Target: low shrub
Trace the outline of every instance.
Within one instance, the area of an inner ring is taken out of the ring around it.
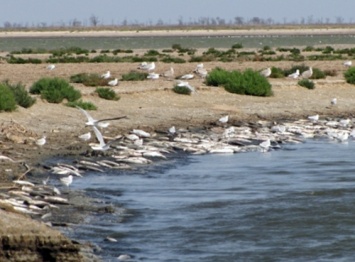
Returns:
[[[110,88],[106,88],[98,87],[100,88],[96,88],[95,92],[97,93],[99,97],[108,100],[114,100],[116,101],[120,99],[120,98],[115,92],[115,91]]]
[[[314,89],[315,87],[315,85],[313,81],[306,79],[302,79],[298,81],[298,85],[299,85],[308,89]]]
[[[144,55],[145,56],[157,56],[161,54],[156,50],[150,49],[152,50],[148,50]]]
[[[66,103],[67,106],[72,107],[77,107],[77,106],[85,110],[97,110],[97,106],[95,105],[91,102],[87,102],[83,101],[81,100],[82,99],[78,100]]]
[[[26,59],[19,57],[10,56],[7,60],[8,63],[11,64],[25,64],[29,63],[36,64],[40,64],[43,62],[39,59],[33,58],[28,58]]]
[[[0,86],[0,111],[8,111],[6,112],[14,111],[16,108],[17,107],[15,97],[13,93],[10,89],[6,84],[1,83]]]
[[[355,84],[355,67],[351,67],[346,71],[344,72],[344,76],[347,83],[354,84]]]
[[[2,84],[8,87],[12,92],[14,96],[15,100],[18,105],[22,107],[27,108],[31,107],[36,101],[36,99],[30,96],[28,92],[25,88],[25,86],[20,83],[13,85],[11,84],[7,81],[6,81],[2,83]]]
[[[281,68],[273,67],[271,69],[271,73],[270,78],[283,78],[284,76],[284,72]]]
[[[80,99],[81,95],[80,91],[74,89],[66,80],[59,78],[42,78],[33,84],[30,89],[30,93],[35,94],[41,94],[41,98],[46,100],[51,103],[59,103],[66,99],[71,102]]]
[[[231,48],[235,49],[239,49],[243,48],[243,45],[241,43],[237,43],[233,45],[232,46]]]
[[[184,59],[175,57],[167,56],[168,57],[163,57],[165,58],[161,59],[161,62],[168,63],[186,63],[186,61]]]
[[[324,79],[326,76],[325,72],[317,68],[313,68],[312,71],[313,69],[313,75],[312,73],[311,79]]]
[[[231,73],[219,67],[216,67],[208,74],[205,81],[207,86],[224,86],[225,83],[226,85],[227,80],[230,76]]]
[[[192,91],[188,88],[184,86],[180,86],[176,85],[177,86],[174,86],[172,90],[176,93],[179,94],[190,95]]]
[[[107,84],[107,79],[103,79],[99,74],[97,74],[80,73],[78,74],[72,75],[70,78],[70,82],[75,83],[81,83],[85,85],[86,86],[103,86]]]
[[[121,81],[139,81],[146,80],[148,75],[149,74],[142,72],[132,71],[130,72],[122,75]]]

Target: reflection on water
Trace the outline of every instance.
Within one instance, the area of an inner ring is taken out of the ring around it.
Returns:
[[[117,171],[106,174],[88,174],[85,178],[76,180],[74,187],[87,190],[88,194],[102,199],[117,206],[125,208],[119,219],[111,214],[91,218],[90,223],[77,229],[74,237],[100,244],[105,261],[109,261],[122,253],[133,254],[135,261],[270,261],[278,260],[297,261],[321,260],[330,261],[339,260],[350,261],[355,254],[353,250],[355,225],[355,167],[353,163],[354,141],[347,144],[314,140],[301,145],[290,145],[281,150],[264,153],[243,153],[232,155],[220,155],[186,156],[162,168],[152,167],[144,173],[140,173]],[[118,243],[109,243],[102,240],[108,235],[118,239]]]

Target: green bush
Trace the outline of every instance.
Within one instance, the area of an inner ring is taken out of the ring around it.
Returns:
[[[66,80],[59,78],[42,78],[33,84],[30,89],[30,93],[35,94],[41,94],[41,98],[46,100],[51,103],[59,103],[66,99],[71,102],[80,99],[81,95],[80,91],[74,89]]]
[[[75,83],[81,83],[85,85],[86,86],[102,86],[107,85],[107,79],[103,79],[99,74],[97,74],[80,73],[78,74],[72,75],[70,78],[70,82]]]
[[[148,75],[149,74],[142,72],[132,71],[126,74],[123,74],[122,77],[121,81],[139,81],[146,80]]]
[[[261,76],[259,72],[249,69],[245,70],[244,72],[234,71],[227,71],[223,69],[219,68],[214,68],[209,74],[206,79],[206,84],[214,86],[224,86],[225,90],[232,93],[251,95],[258,96],[271,96],[272,94],[271,85],[265,77]]]
[[[120,98],[115,92],[115,91],[110,88],[103,88],[99,87],[101,88],[96,88],[95,92],[100,96],[98,97],[108,100],[116,100],[116,101],[120,99]]]
[[[233,45],[232,46],[231,48],[235,49],[239,49],[243,48],[243,45],[241,43],[237,43]]]
[[[355,67],[351,67],[346,71],[345,71],[344,75],[346,82],[351,84],[355,84]]]
[[[13,111],[17,108],[16,103],[15,97],[13,93],[10,89],[6,84],[0,84],[0,111]]]
[[[272,67],[271,69],[271,73],[270,78],[282,78],[284,77],[284,73],[282,69],[276,67]]]
[[[190,95],[192,91],[188,88],[184,86],[180,86],[176,85],[177,86],[174,86],[172,90],[176,93],[180,94],[189,95]]]
[[[160,53],[158,51],[151,49],[152,50],[148,50],[144,55],[145,56],[158,56]]]
[[[317,68],[313,68],[312,71],[313,69],[313,75],[312,73],[311,79],[324,79],[326,76],[325,72]]]
[[[70,107],[77,107],[77,106],[85,110],[97,110],[97,107],[91,102],[87,102],[83,101],[80,99],[81,100],[71,101],[73,102],[68,102],[66,105]]]
[[[314,82],[307,79],[303,79],[298,81],[298,85],[299,85],[308,89],[314,89],[315,87],[315,86]]]
[[[31,107],[36,101],[36,99],[30,96],[25,88],[25,86],[20,83],[19,83],[15,85],[10,84],[8,81],[6,81],[2,84],[8,87],[12,92],[14,96],[16,103],[22,107],[27,108]]]

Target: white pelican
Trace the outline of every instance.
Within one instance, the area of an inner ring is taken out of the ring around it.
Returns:
[[[107,79],[111,77],[111,75],[110,71],[107,71],[107,72],[101,75],[101,78]]]
[[[223,124],[226,124],[229,120],[229,116],[227,115],[225,116],[224,116],[220,118],[219,117],[219,122]]]
[[[346,67],[351,67],[352,65],[352,61],[348,60],[346,61],[342,64]]]
[[[37,140],[36,143],[38,146],[42,146],[46,144],[46,136],[43,136],[43,137]]]
[[[79,136],[78,137],[84,141],[88,141],[91,137],[91,132],[90,132],[83,134]]]
[[[56,66],[53,64],[51,64],[47,66],[47,69],[51,71],[52,70],[54,70]]]
[[[295,79],[299,77],[300,75],[299,69],[297,69],[296,72],[293,73],[288,75],[289,78],[291,78]]]
[[[116,77],[115,79],[108,82],[108,85],[112,86],[116,86],[118,84],[118,80]]]
[[[67,177],[60,178],[61,183],[69,188],[70,185],[73,181],[73,177],[74,176],[70,175]]]
[[[309,67],[309,70],[307,70],[302,73],[302,77],[305,78],[310,78],[313,74],[313,72],[312,67]]]
[[[260,74],[265,77],[269,77],[271,75],[272,71],[270,67],[268,68],[267,68],[261,71]]]
[[[147,79],[151,79],[156,80],[154,79],[159,79],[160,75],[157,73],[151,72],[153,73],[149,73],[147,77]]]
[[[124,116],[112,118],[103,119],[99,120],[95,120],[87,111],[83,109],[78,106],[76,106],[87,118],[88,121],[84,124],[87,126],[98,126],[104,128],[108,126],[109,124],[104,122],[104,121],[117,120],[124,118],[126,118],[126,116]]]

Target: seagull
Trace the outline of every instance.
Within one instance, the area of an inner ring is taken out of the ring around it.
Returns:
[[[51,71],[52,70],[54,70],[56,66],[53,64],[51,64],[47,66],[47,69]]]
[[[88,121],[84,124],[87,126],[98,126],[102,128],[104,128],[108,126],[110,124],[106,122],[106,123],[103,121],[117,120],[125,118],[127,118],[128,117],[124,116],[112,118],[103,119],[99,120],[95,120],[87,111],[83,109],[78,106],[76,106],[87,118]]]
[[[168,130],[169,134],[174,135],[176,133],[176,129],[175,126],[171,126]]]
[[[312,67],[309,67],[309,70],[303,72],[302,75],[303,78],[310,78],[312,76],[313,72]]]
[[[101,78],[107,79],[111,77],[111,75],[110,71],[107,71],[107,72],[101,75]]]
[[[99,145],[90,145],[93,150],[104,151],[108,150],[110,147],[110,145],[105,143],[103,137],[101,133],[95,125],[92,126],[92,127],[96,136],[97,140],[99,141]]]
[[[88,141],[91,137],[91,132],[90,132],[83,134],[79,136],[78,137],[84,141]]]
[[[271,143],[270,139],[268,139],[264,141],[259,144],[259,145],[263,150],[268,151],[269,147],[270,149]]]
[[[346,67],[351,67],[352,65],[352,61],[348,60],[346,61],[342,64]]]
[[[160,75],[157,73],[151,72],[153,73],[149,73],[147,77],[147,79],[151,79],[156,80],[154,79],[159,79]]]
[[[153,71],[156,67],[154,62],[149,63],[145,62],[142,62],[138,67],[138,69],[140,69],[148,71]]]
[[[118,83],[118,79],[116,78],[108,82],[108,85],[111,86],[116,86]]]
[[[270,67],[268,68],[267,68],[261,71],[260,74],[265,77],[269,77],[271,75],[272,71]]]
[[[333,98],[331,101],[331,105],[336,105],[337,103],[337,98]]]
[[[67,177],[60,178],[61,183],[69,188],[70,185],[73,181],[73,177],[74,176],[70,175]]]
[[[348,126],[351,121],[350,119],[341,119],[339,122],[340,125],[344,127]]]
[[[319,119],[319,115],[318,114],[316,115],[308,116],[308,119],[313,122],[317,122]]]
[[[37,140],[36,143],[38,146],[42,146],[46,144],[46,136],[43,136],[43,137]]]
[[[177,86],[181,87],[185,87],[191,91],[191,93],[194,93],[195,92],[195,88],[190,85],[187,81],[183,81],[179,80],[177,82]]]
[[[175,78],[174,77],[174,70],[171,66],[170,69],[164,72],[163,75],[165,77],[169,79]]]
[[[182,75],[180,78],[180,79],[185,80],[193,79],[194,77],[194,75],[192,74],[184,74],[186,75]]]
[[[228,122],[229,118],[229,116],[227,115],[225,116],[224,116],[220,118],[219,117],[219,122],[223,124],[226,124]]]
[[[196,69],[194,71],[196,74],[202,78],[205,78],[206,77],[208,73],[206,69],[202,67],[196,67]]]
[[[293,73],[288,75],[289,78],[297,79],[300,75],[299,69],[297,69],[296,72]]]
[[[203,69],[204,68],[204,64],[202,63],[198,64],[197,63],[196,67],[194,71],[198,71],[199,69]]]

